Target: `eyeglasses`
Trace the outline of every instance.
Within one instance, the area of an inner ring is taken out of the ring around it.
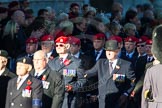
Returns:
[[[41,42],[41,45],[44,46],[48,47],[52,45],[52,43],[50,42]]]
[[[146,45],[137,45],[137,47],[144,47]]]
[[[58,47],[64,47],[64,44],[57,44],[56,47],[60,46]]]

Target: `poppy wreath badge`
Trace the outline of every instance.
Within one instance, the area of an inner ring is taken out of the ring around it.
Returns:
[[[27,82],[27,86],[25,88],[22,92],[22,96],[25,97],[31,97],[32,88],[31,85],[32,83],[29,79]]]
[[[70,64],[71,60],[67,59],[65,59],[64,64],[66,66]]]

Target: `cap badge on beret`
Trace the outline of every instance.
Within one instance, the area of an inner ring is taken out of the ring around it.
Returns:
[[[30,39],[30,43],[33,43],[35,41],[31,40]]]
[[[60,39],[60,42],[63,42],[63,39]]]
[[[128,40],[129,41],[133,41],[130,37]]]
[[[50,41],[51,39],[49,36],[48,40]]]

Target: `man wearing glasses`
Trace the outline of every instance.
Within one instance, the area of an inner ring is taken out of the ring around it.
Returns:
[[[47,54],[47,58],[50,59],[52,59],[58,56],[58,54],[56,52],[54,42],[54,37],[50,35],[45,35],[41,37],[41,49]]]
[[[47,56],[46,58],[46,53],[44,51],[40,50],[34,53],[33,64],[34,64],[34,68],[31,72],[31,75],[42,81],[44,94],[43,95],[42,101],[43,105],[42,103],[42,108],[61,108],[62,106],[64,95],[64,83],[60,75],[54,71],[51,70],[47,64],[48,60]]]
[[[77,108],[77,104],[78,96],[77,98],[78,91],[79,93],[81,89],[80,88],[84,86],[85,80],[83,76],[83,69],[81,67],[81,60],[74,57],[70,54],[69,53],[70,44],[69,43],[69,38],[64,36],[60,36],[62,37],[57,38],[55,42],[56,44],[56,51],[60,55],[52,60],[51,61],[50,59],[48,63],[52,70],[56,70],[58,72],[63,76],[65,83],[65,93],[64,100],[62,108]]]

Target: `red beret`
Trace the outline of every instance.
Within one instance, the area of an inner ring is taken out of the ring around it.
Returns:
[[[54,37],[50,35],[45,35],[41,37],[41,41],[54,41]]]
[[[74,8],[72,7],[77,6],[79,7],[79,4],[75,3],[72,3],[70,6],[70,8]]]
[[[137,38],[133,36],[128,36],[127,39],[126,37],[124,41],[127,42],[137,42]]]
[[[139,38],[138,40],[137,38],[137,45],[138,43],[142,43],[146,42],[143,38]]]
[[[0,7],[0,14],[3,13],[7,12],[7,8],[3,7]]]
[[[11,8],[15,7],[16,6],[20,4],[16,1],[13,1],[9,3],[8,7]]]
[[[149,38],[147,36],[143,35],[144,36],[139,37],[145,41],[147,41]]]
[[[69,38],[65,36],[62,36],[58,37],[55,41],[55,43],[64,43],[64,44],[69,42]]]
[[[152,45],[152,40],[150,39],[146,41],[146,45]]]
[[[26,44],[29,43],[37,43],[38,41],[38,39],[33,37],[31,37],[26,40]]]
[[[69,42],[70,44],[79,45],[81,44],[81,42],[79,38],[72,36],[69,37]]]
[[[110,36],[108,40],[115,40],[119,43],[123,42],[122,41],[122,38],[119,36],[111,36],[111,38]]]
[[[104,33],[99,33],[93,36],[93,40],[102,40],[106,39],[106,37]]]

